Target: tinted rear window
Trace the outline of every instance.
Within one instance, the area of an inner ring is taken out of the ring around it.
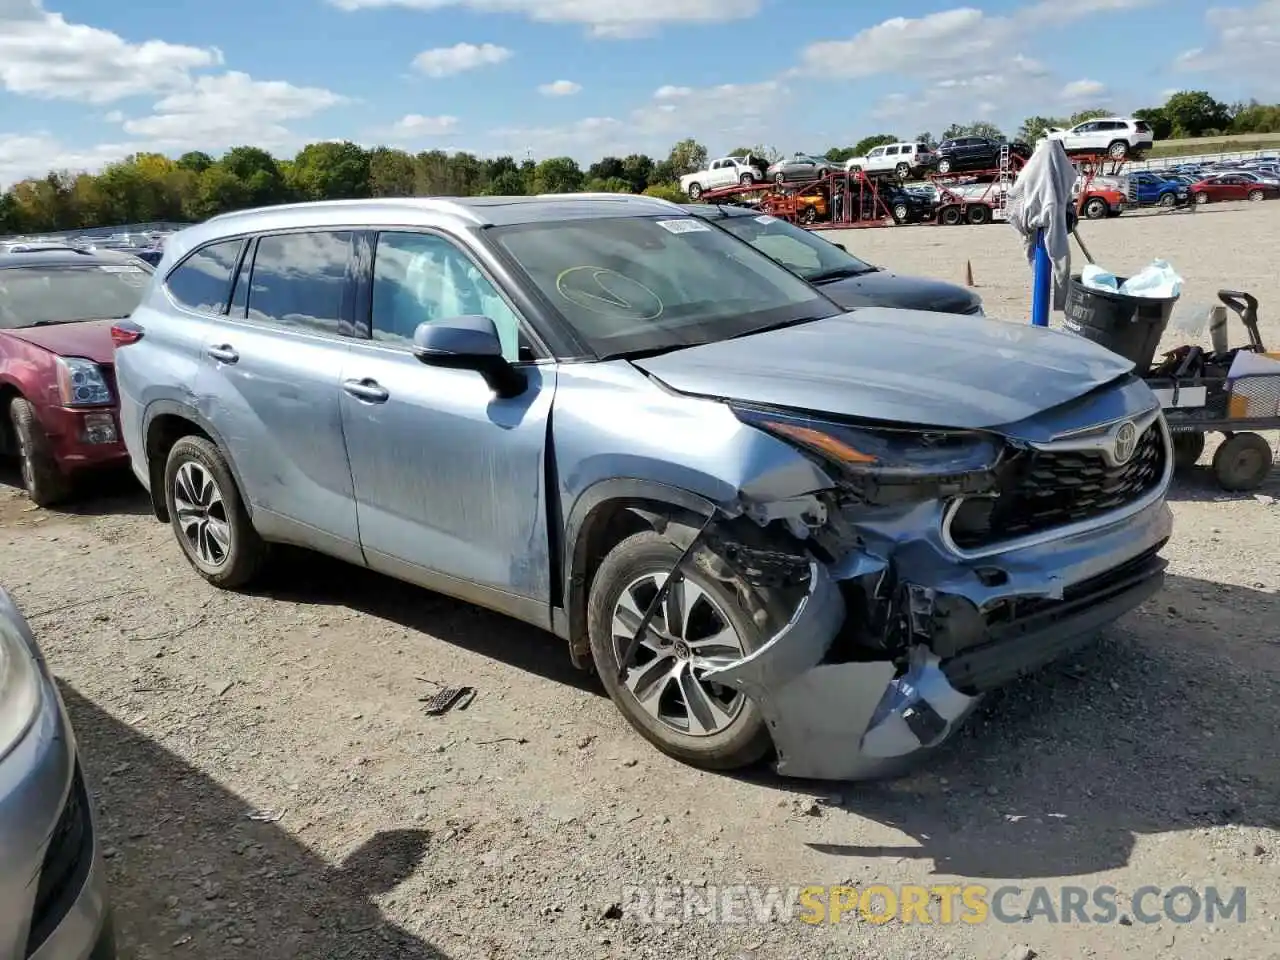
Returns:
[[[85,265],[0,268],[0,330],[96,319],[117,319],[127,317],[140,303],[151,274],[138,265]]]
[[[928,152],[929,148],[927,144],[921,143],[917,143],[915,147],[916,152]]]
[[[1151,129],[1147,122],[1141,121],[1137,121],[1134,126],[1136,131],[1144,133],[1149,132]]]
[[[181,263],[167,278],[166,287],[173,299],[186,308],[205,313],[220,314],[226,306],[230,293],[232,271],[236,266],[243,240],[235,239],[214,243],[199,250]]]

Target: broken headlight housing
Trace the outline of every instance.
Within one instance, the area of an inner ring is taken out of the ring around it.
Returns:
[[[735,415],[745,423],[762,430],[839,469],[842,478],[873,489],[925,486],[935,497],[988,490],[994,483],[993,473],[1001,458],[1004,444],[998,436],[979,431],[916,428],[855,426],[787,412],[735,407]]]

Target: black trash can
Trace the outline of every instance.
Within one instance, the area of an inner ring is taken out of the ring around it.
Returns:
[[[1167,298],[1137,297],[1093,289],[1084,285],[1079,275],[1073,275],[1069,284],[1064,323],[1066,329],[1093,341],[1132,361],[1140,375],[1150,369],[1158,345],[1168,325],[1177,297]],[[1117,277],[1118,285],[1123,285],[1126,279]]]

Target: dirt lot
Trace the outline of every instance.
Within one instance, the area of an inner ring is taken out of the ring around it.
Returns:
[[[125,956],[144,958],[654,957],[765,958],[999,958],[1023,943],[1045,960],[1134,957],[1241,960],[1275,957],[1280,938],[1280,655],[1280,476],[1260,496],[1228,497],[1194,477],[1174,492],[1177,529],[1167,592],[1111,630],[1099,646],[991,700],[953,750],[913,776],[881,785],[830,785],[702,774],[663,758],[634,737],[592,679],[574,673],[558,641],[512,622],[333,562],[288,555],[260,594],[221,594],[198,579],[126,478],[67,513],[30,509],[7,473],[0,489],[0,578],[26,610],[63,685],[100,806]],[[937,884],[944,882],[1063,886],[1247,887],[1247,921],[1215,923],[909,925],[768,923],[646,925],[611,911],[626,884]],[[1280,282],[1273,265],[1280,205],[1085,224],[1086,239],[1098,258],[1122,272],[1163,254],[1188,278],[1187,300],[1207,300],[1219,284],[1249,288],[1280,318]],[[895,269],[960,280],[967,259],[994,314],[1025,317],[1030,277],[1007,227],[862,231],[844,237],[850,248]],[[474,685],[480,694],[468,710],[430,719],[418,702],[436,683]],[[1280,344],[1280,324],[1270,321],[1264,333]]]

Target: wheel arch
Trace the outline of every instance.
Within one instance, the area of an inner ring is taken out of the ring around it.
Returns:
[[[674,539],[680,539],[679,528],[698,528],[717,511],[713,502],[693,492],[656,481],[637,478],[617,478],[599,481],[585,490],[575,501],[566,521],[562,562],[564,590],[561,608],[555,617],[557,632],[569,642],[571,661],[580,668],[588,668],[591,661],[586,619],[587,599],[594,574],[610,549],[630,535],[646,530],[671,533]]]
[[[0,454],[6,455],[16,453],[17,445],[9,415],[9,405],[12,400],[25,397],[22,390],[15,382],[5,379],[0,379]]]
[[[162,522],[168,522],[169,518],[164,491],[164,471],[169,452],[177,441],[185,436],[202,436],[214,444],[226,462],[239,491],[246,511],[252,520],[253,506],[244,495],[244,484],[226,444],[217,430],[196,408],[188,404],[172,400],[157,400],[147,406],[143,421],[143,439],[152,508],[156,518]]]

